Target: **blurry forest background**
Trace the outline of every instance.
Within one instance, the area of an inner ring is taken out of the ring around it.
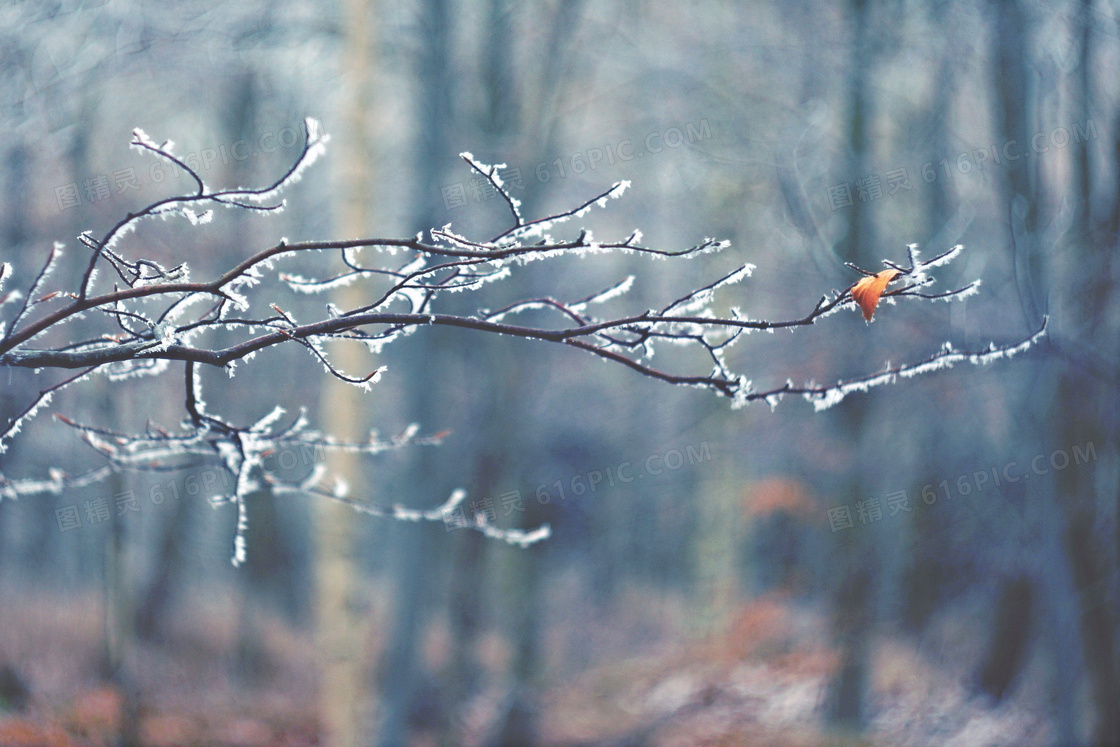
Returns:
[[[1050,314],[1050,338],[1028,355],[982,368],[965,365],[855,397],[820,415],[801,399],[737,410],[706,392],[668,386],[553,346],[442,329],[423,330],[385,349],[386,375],[370,395],[338,390],[300,348],[273,350],[228,376],[204,371],[211,408],[241,422],[308,403],[313,421],[332,432],[452,431],[441,446],[403,448],[374,461],[332,461],[365,500],[434,508],[459,486],[502,526],[552,525],[552,538],[525,551],[442,525],[378,520],[320,500],[260,494],[250,506],[248,565],[230,567],[234,510],[205,502],[217,472],[124,474],[97,486],[0,504],[0,740],[5,744],[297,745],[762,744],[1113,744],[1120,743],[1118,365],[1120,358],[1120,13],[1110,0],[887,0],[661,3],[626,0],[168,2],[6,2],[0,9],[0,256],[26,281],[58,240],[73,259],[55,279],[74,281],[86,256],[75,235],[102,232],[131,210],[190,188],[182,175],[127,148],[132,127],[175,142],[212,186],[260,186],[279,176],[300,151],[304,116],[320,118],[333,141],[276,217],[223,212],[207,227],[152,221],[128,239],[205,277],[278,240],[408,236],[450,223],[457,233],[484,239],[506,225],[507,209],[457,157],[462,150],[497,164],[530,218],[573,206],[626,178],[633,189],[587,221],[597,238],[623,238],[639,227],[648,245],[677,250],[711,236],[733,242],[728,252],[679,264],[601,255],[518,275],[496,298],[595,290],[632,272],[639,279],[618,308],[655,307],[747,260],[758,267],[733,301],[754,318],[800,318],[827,292],[856,280],[844,260],[875,271],[917,242],[927,256],[964,244],[942,287],[981,277],[981,293],[959,303],[883,303],[871,325],[853,311],[795,333],[751,334],[735,350],[757,386],[832,380],[927,356],[946,342],[971,348],[1023,338]],[[113,384],[96,378],[65,392],[50,410],[112,427],[174,426],[185,414],[177,365],[165,377]],[[96,467],[99,457],[50,415],[40,415],[0,459],[8,479]],[[43,384],[33,371],[0,370],[0,423],[14,416]],[[278,468],[306,472],[323,453],[277,454]]]

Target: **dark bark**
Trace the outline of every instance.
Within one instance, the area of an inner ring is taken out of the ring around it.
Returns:
[[[1025,577],[1003,579],[997,601],[995,615],[991,628],[991,637],[983,663],[978,673],[977,686],[997,701],[1002,700],[1023,667],[1033,627],[1033,609],[1035,602],[1035,591],[1032,581]]]

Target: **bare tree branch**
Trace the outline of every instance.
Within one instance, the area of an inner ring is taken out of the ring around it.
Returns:
[[[385,369],[356,373],[337,370],[322,345],[331,339],[363,344],[375,353],[399,337],[429,326],[443,326],[565,345],[667,383],[703,388],[731,399],[734,408],[762,399],[773,406],[784,395],[800,395],[822,410],[851,394],[958,363],[985,363],[1026,351],[1043,337],[1046,325],[1020,340],[975,351],[958,351],[947,345],[924,359],[828,385],[809,383],[758,390],[726,361],[729,349],[750,331],[801,328],[856,305],[850,287],[825,293],[803,316],[785,320],[751,319],[735,306],[721,316],[712,307],[721,292],[747,279],[755,267],[746,264],[655,309],[599,318],[590,310],[625,296],[635,283],[633,275],[571,302],[549,296],[520,299],[494,311],[479,305],[472,314],[449,314],[436,309],[444,294],[481,292],[527,263],[591,254],[624,253],[678,261],[727,248],[727,242],[710,239],[677,251],[647,247],[637,230],[622,241],[601,242],[581,228],[575,238],[555,240],[549,232],[622,195],[630,184],[622,181],[573,209],[527,222],[499,176],[501,165],[485,165],[466,152],[461,157],[493,186],[509,207],[513,225],[486,242],[454,234],[449,225],[430,231],[430,240],[379,238],[277,243],[247,256],[211,281],[191,282],[187,265],[168,268],[149,258],[132,258],[119,245],[144,219],[174,213],[199,226],[209,221],[214,206],[270,212],[284,208],[281,195],[322,152],[328,139],[314,120],[307,120],[303,151],[282,177],[265,188],[210,190],[197,172],[174,154],[171,142],[158,145],[137,129],[130,145],[186,171],[196,187],[190,194],[160,200],[120,220],[100,240],[85,232],[78,240],[92,253],[76,289],[42,292],[62,253],[57,243],[23,297],[15,290],[0,299],[0,310],[23,299],[8,325],[0,326],[0,366],[36,369],[83,369],[79,374],[45,389],[0,435],[0,449],[57,390],[97,370],[114,379],[163,373],[170,361],[183,361],[187,419],[176,433],[155,426],[140,434],[115,433],[60,417],[108,462],[105,466],[72,479],[58,472],[48,480],[9,480],[0,475],[0,497],[57,491],[65,484],[82,485],[122,469],[176,469],[215,463],[234,477],[234,488],[211,501],[238,506],[234,563],[244,559],[245,495],[264,487],[323,495],[369,514],[408,520],[440,520],[461,503],[458,492],[440,508],[422,513],[398,506],[373,506],[352,497],[344,484],[327,485],[319,469],[294,484],[266,470],[267,454],[291,444],[372,454],[409,444],[435,444],[439,438],[417,439],[415,427],[398,439],[343,443],[310,427],[302,412],[286,428],[275,427],[284,412],[279,408],[250,426],[236,425],[205,409],[200,367],[229,368],[263,350],[292,342],[305,347],[329,375],[367,389]],[[299,321],[280,300],[251,290],[269,276],[298,294],[316,294],[351,282],[370,282],[372,302],[349,310],[327,305],[322,317]],[[883,263],[899,273],[883,296],[927,300],[957,300],[978,292],[979,281],[948,291],[931,292],[932,272],[960,255],[961,245],[923,262],[915,245],[908,246],[908,265]],[[339,252],[345,271],[317,279],[272,270],[288,257],[321,251]],[[655,348],[669,344],[701,354],[702,369],[673,370],[652,365]],[[475,520],[475,530],[523,546],[548,536],[547,526],[530,532],[497,528]],[[0,284],[13,273],[7,264],[0,266]],[[114,280],[111,288],[98,278],[101,268]],[[50,331],[52,343],[38,348],[34,344]],[[875,275],[870,269],[849,266],[863,276]],[[73,335],[60,343],[63,324]]]

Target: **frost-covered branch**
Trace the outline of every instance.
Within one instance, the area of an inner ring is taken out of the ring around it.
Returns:
[[[552,296],[523,298],[493,310],[485,305],[486,290],[531,263],[611,253],[680,261],[725,249],[729,243],[710,238],[680,250],[645,246],[639,230],[620,240],[599,241],[581,227],[558,239],[552,234],[623,194],[630,185],[623,181],[569,210],[528,221],[499,176],[501,165],[487,165],[464,152],[463,159],[489,182],[506,203],[513,224],[486,241],[458,235],[449,224],[413,238],[369,238],[279,243],[247,254],[218,276],[197,281],[186,264],[169,267],[141,255],[124,238],[150,218],[180,216],[202,231],[216,206],[270,213],[283,209],[282,195],[322,153],[328,140],[315,120],[307,120],[303,151],[284,175],[267,187],[212,190],[168,142],[158,144],[136,129],[131,146],[186,171],[194,187],[188,194],[160,200],[120,220],[101,239],[84,232],[78,239],[90,256],[74,289],[46,287],[65,247],[56,243],[40,271],[25,287],[0,296],[0,365],[37,370],[74,369],[80,374],[46,387],[0,435],[0,449],[57,389],[97,371],[114,380],[162,374],[173,360],[184,362],[184,404],[188,417],[176,432],[152,427],[140,434],[115,433],[62,418],[106,460],[107,467],[72,479],[59,472],[47,480],[14,482],[0,476],[0,497],[53,491],[122,469],[176,469],[216,462],[233,477],[234,488],[212,500],[237,504],[239,516],[235,560],[244,557],[244,497],[257,489],[298,490],[345,502],[363,512],[405,520],[435,520],[445,515],[444,507],[427,511],[367,505],[318,470],[293,484],[264,468],[268,453],[292,445],[374,454],[409,443],[435,444],[439,438],[416,439],[414,429],[404,438],[343,443],[310,426],[302,414],[281,428],[281,409],[250,425],[237,425],[205,409],[200,372],[204,366],[228,371],[263,350],[280,345],[300,345],[332,376],[368,390],[386,369],[346,373],[332,363],[324,345],[331,340],[363,345],[376,355],[399,338],[435,325],[564,345],[668,383],[702,388],[729,398],[735,408],[761,399],[773,406],[784,395],[801,395],[822,410],[854,393],[958,363],[987,363],[1031,348],[1045,333],[1045,326],[1020,340],[975,351],[958,351],[947,345],[927,358],[832,384],[795,384],[759,389],[729,361],[729,350],[743,336],[757,330],[797,329],[858,305],[859,283],[825,293],[806,313],[786,320],[754,319],[735,305],[723,314],[715,309],[725,292],[749,279],[754,267],[747,263],[656,308],[626,309],[627,294],[640,282],[632,275],[571,300]],[[874,299],[958,300],[978,292],[979,282],[935,292],[933,272],[961,254],[960,245],[925,261],[911,244],[906,265],[890,262]],[[313,319],[299,318],[295,297],[321,293],[352,283],[363,283],[365,305],[343,309],[325,301]],[[277,267],[293,258],[337,252],[342,270],[310,277]],[[547,537],[547,527],[527,533],[476,523],[476,530],[521,545]],[[449,313],[440,303],[451,293],[477,295],[473,313]],[[655,352],[668,346],[693,354],[691,361],[675,356],[654,363]],[[258,289],[267,280],[276,281],[292,295],[286,299]],[[0,291],[13,280],[13,268],[0,263]],[[870,269],[851,267],[863,276],[876,276]]]

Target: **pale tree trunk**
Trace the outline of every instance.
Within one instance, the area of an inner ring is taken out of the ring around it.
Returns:
[[[317,539],[315,551],[315,574],[318,651],[320,658],[320,713],[325,746],[354,747],[362,743],[370,700],[367,686],[368,668],[365,653],[370,633],[368,618],[360,613],[356,534],[360,525],[352,509],[339,503],[323,499],[317,502]],[[343,129],[335,144],[341,191],[338,235],[349,238],[367,235],[369,227],[369,201],[374,192],[373,163],[364,123],[371,108],[370,89],[373,62],[375,0],[347,0],[343,4],[343,48],[341,66],[346,87],[341,97]],[[327,430],[342,440],[363,440],[369,432],[362,390],[327,376],[321,395],[322,415]],[[368,483],[363,482],[359,455],[330,451],[326,463],[328,473],[368,493]],[[365,374],[374,363],[357,344],[342,344],[329,349],[335,367],[350,374]],[[343,309],[362,305],[361,287],[355,284],[337,290],[332,301]]]
[[[702,636],[721,635],[730,628],[739,599],[740,579],[739,548],[743,540],[743,525],[740,507],[741,490],[749,464],[748,460],[723,459],[714,466],[706,466],[695,493],[703,498],[695,503],[698,516],[693,542],[693,566],[695,575],[694,632]],[[722,418],[713,427],[718,428],[718,443],[730,443],[735,429],[747,427],[741,422]]]

